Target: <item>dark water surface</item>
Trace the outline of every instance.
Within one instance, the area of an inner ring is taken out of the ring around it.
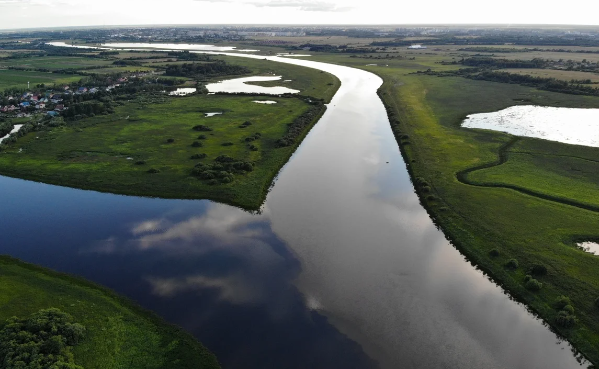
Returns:
[[[229,206],[206,201],[185,201],[136,198],[71,189],[0,177],[1,193],[0,252],[61,271],[77,274],[115,289],[194,334],[216,353],[225,368],[512,368],[573,368],[579,366],[568,347],[522,306],[510,300],[501,289],[476,270],[448,243],[418,202],[376,91],[382,80],[370,73],[350,68],[300,60],[271,57],[269,59],[316,67],[333,73],[341,79],[342,86],[322,118],[281,173],[260,214],[254,215]]]

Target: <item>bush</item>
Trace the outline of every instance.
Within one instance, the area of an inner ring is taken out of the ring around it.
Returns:
[[[220,145],[224,146],[231,146],[235,145],[231,142],[225,142]]]
[[[249,145],[249,149],[252,151],[257,151],[259,150],[258,147],[252,144],[253,145]]]
[[[85,333],[85,328],[78,323],[74,323],[71,316],[55,308],[41,310],[25,320],[15,317],[8,319],[0,333],[0,348],[1,368],[48,368],[83,369],[82,367],[75,364],[71,349],[75,345],[80,342]]]
[[[195,160],[203,159],[207,157],[208,156],[204,153],[198,153],[200,154],[195,154],[190,157],[190,159]]]
[[[569,298],[565,296],[562,295],[557,298],[554,304],[554,307],[559,310],[562,310],[565,306],[570,305],[571,305],[571,302]]]
[[[546,275],[547,273],[547,269],[545,265],[541,264],[534,264],[530,269],[530,273],[533,275],[538,275],[536,276],[542,275]]]
[[[537,280],[531,277],[525,284],[525,288],[532,291],[539,291],[542,287],[542,283],[541,283]]]
[[[426,195],[426,199],[429,201],[433,201],[437,200],[436,196],[432,195],[428,195],[427,197]]]
[[[142,160],[138,161],[137,161],[133,164],[138,165],[142,165],[146,164],[146,162]]]
[[[168,143],[174,143],[175,140],[172,138],[170,138],[165,141]]]
[[[204,132],[212,131],[212,129],[211,128],[204,125],[197,125],[192,128],[193,129],[197,131],[206,131]]]
[[[570,314],[574,314],[574,309],[572,305],[567,305],[563,307],[562,311],[564,311]]]
[[[575,325],[576,323],[576,318],[572,315],[565,311],[560,311],[557,316],[556,319],[556,323],[560,326],[564,327],[565,328],[569,328]]]
[[[197,139],[202,140],[204,140],[208,138],[204,135],[202,134],[198,136]]]
[[[160,171],[159,170],[154,168],[151,168],[147,170],[148,173],[153,174],[160,173]]]
[[[515,259],[510,259],[505,265],[507,268],[512,269],[517,269],[519,265],[517,260]]]
[[[599,307],[599,297],[595,299],[594,304],[598,309]]]
[[[194,147],[201,147],[203,146],[201,142],[197,141],[194,141],[191,146]]]
[[[497,257],[501,254],[500,253],[497,249],[493,249],[489,251],[489,255],[492,257]]]

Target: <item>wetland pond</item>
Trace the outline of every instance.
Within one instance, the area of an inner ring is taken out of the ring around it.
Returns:
[[[372,73],[347,67],[291,58],[265,57],[269,60],[316,68],[336,75],[343,83],[322,117],[281,171],[260,213],[252,213],[214,202],[131,197],[92,192],[0,177],[2,213],[0,252],[64,272],[77,274],[113,289],[192,333],[217,355],[224,369],[285,368],[291,369],[414,368],[545,368],[581,368],[568,344],[558,339],[546,326],[476,269],[448,242],[419,203],[382,104],[376,93],[383,81]]]
[[[570,144],[599,147],[599,109],[563,108],[526,105],[522,106],[514,106],[495,112],[468,115],[461,127],[495,130],[518,136],[537,138]]]
[[[206,87],[210,93],[216,93],[220,92],[229,93],[248,93],[281,95],[282,94],[295,94],[301,91],[281,86],[267,87],[250,84],[247,83],[264,82],[277,81],[281,80],[281,76],[253,76],[251,77],[244,77],[220,81],[216,83],[207,84]]]
[[[196,92],[198,90],[195,88],[178,88],[174,91],[170,91],[169,95],[174,96],[185,96]]]

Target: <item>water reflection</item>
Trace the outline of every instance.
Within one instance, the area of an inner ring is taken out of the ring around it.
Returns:
[[[183,96],[194,93],[198,90],[195,88],[178,88],[174,91],[170,91],[169,95],[174,96]]]
[[[544,326],[465,261],[436,228],[417,200],[381,103],[375,92],[382,81],[372,74],[349,68],[295,59],[270,57],[275,60],[318,68],[335,74],[343,83],[323,117],[311,131],[281,173],[261,213],[254,215],[233,208],[204,201],[180,201],[133,198],[66,189],[0,177],[5,202],[0,230],[8,241],[0,246],[2,251],[63,271],[80,274],[136,299],[144,306],[191,331],[219,356],[227,368],[356,368],[373,366],[362,350],[386,368],[572,368],[580,366],[564,345]]]
[[[513,106],[497,112],[475,114],[469,115],[463,123],[461,127],[488,129],[504,132],[518,136],[537,138],[570,144],[599,147],[599,137],[596,132],[599,127],[599,109],[588,109],[534,106]]]
[[[269,87],[247,84],[247,82],[260,82],[277,81],[281,79],[281,76],[252,76],[221,81],[217,83],[206,84],[206,88],[212,93],[220,92],[231,93],[245,93],[268,94],[284,94],[288,93],[292,94],[299,93],[299,90],[292,89],[285,87],[278,86],[274,87]]]

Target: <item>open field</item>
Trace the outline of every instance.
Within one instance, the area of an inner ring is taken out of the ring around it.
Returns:
[[[169,99],[167,103],[146,105],[142,108],[133,102],[118,108],[113,115],[88,118],[69,127],[30,133],[8,148],[0,157],[0,172],[7,175],[74,187],[124,194],[175,198],[208,198],[246,207],[257,208],[261,203],[273,177],[294,151],[294,147],[276,148],[275,141],[286,134],[288,124],[305,111],[309,105],[296,98],[273,98],[278,104],[268,105],[254,103],[255,96],[196,95],[187,97]],[[254,170],[244,175],[237,175],[232,183],[211,185],[190,174],[197,162],[210,163],[219,155],[227,155],[237,159],[255,163]],[[253,152],[245,139],[259,132],[262,136],[251,143],[259,149]],[[202,132],[192,129],[195,125],[205,125],[213,131]],[[224,114],[205,118],[204,112],[224,112]],[[194,154],[207,154],[206,158],[190,159]],[[240,128],[245,121],[250,121],[252,126]],[[161,171],[153,174],[147,172],[151,168]],[[197,141],[201,147],[191,146]],[[135,165],[139,161],[143,161],[144,165]],[[200,134],[207,138],[199,139]]]
[[[27,88],[27,82],[31,82],[32,86],[43,83],[48,85],[49,84],[58,83],[56,84],[64,83],[68,83],[79,80],[83,77],[75,75],[66,75],[49,73],[39,72],[8,70],[0,70],[0,91],[13,87],[18,88]]]
[[[599,74],[592,73],[588,72],[572,71],[563,70],[543,69],[503,69],[503,71],[516,74],[529,75],[534,77],[549,78],[554,78],[560,80],[570,81],[571,80],[585,80],[589,79],[593,82],[599,82]]]
[[[190,335],[177,328],[166,323],[156,316],[140,308],[109,290],[78,278],[58,273],[4,256],[0,256],[0,327],[9,318],[14,316],[25,318],[41,309],[57,308],[73,316],[75,322],[82,324],[86,329],[84,338],[73,350],[75,362],[85,368],[136,368],[140,369],[157,368],[171,369],[180,368],[220,368],[216,358]]]
[[[80,57],[50,57],[47,56],[43,57],[34,57],[15,59],[0,60],[0,68],[13,67],[37,69],[59,70],[62,69],[74,69],[91,67],[96,66],[100,67],[103,66],[111,65],[113,61],[109,61],[101,59]]]
[[[154,68],[143,66],[123,66],[121,67],[117,67],[103,68],[84,70],[81,72],[89,73],[104,74],[108,74],[126,72],[150,72],[155,70]]]
[[[570,341],[594,363],[599,362],[599,310],[593,303],[599,295],[599,265],[595,256],[585,253],[574,246],[574,240],[598,237],[599,212],[528,194],[509,188],[480,186],[476,181],[491,180],[523,186],[526,191],[547,193],[554,197],[562,197],[568,201],[596,204],[599,194],[594,167],[599,159],[599,148],[582,148],[539,140],[523,138],[509,150],[507,164],[466,174],[464,179],[459,173],[485,165],[494,166],[499,160],[500,148],[511,142],[512,137],[504,133],[460,128],[461,121],[469,114],[499,110],[519,103],[554,106],[599,108],[599,98],[553,93],[522,86],[464,79],[459,77],[440,77],[410,74],[418,70],[434,69],[441,70],[453,67],[436,64],[439,55],[422,55],[413,60],[385,60],[385,66],[365,66],[363,60],[337,55],[317,55],[314,59],[344,64],[372,71],[385,79],[380,93],[390,112],[390,120],[422,202],[435,221],[462,252],[514,296],[529,306]],[[554,302],[561,294],[571,299],[578,323],[570,329],[557,323],[558,311]],[[547,267],[547,275],[534,276],[543,284],[539,292],[525,288],[525,277],[535,263]],[[514,270],[504,267],[509,259],[516,259],[520,266]],[[558,156],[549,158],[550,153]],[[530,155],[518,152],[536,153]]]

